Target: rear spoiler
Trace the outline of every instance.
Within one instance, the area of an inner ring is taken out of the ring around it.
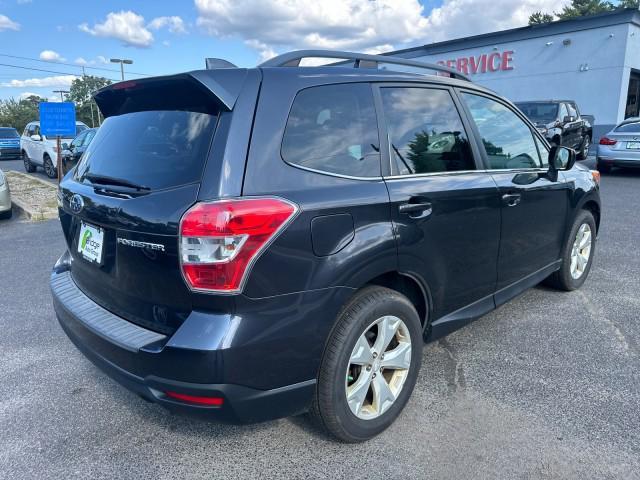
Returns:
[[[231,111],[242,89],[248,73],[248,69],[232,68],[227,69],[205,70],[195,71],[181,74],[140,79],[121,82],[110,85],[99,90],[93,96],[102,114],[106,117],[139,111],[160,110],[185,110],[206,113],[216,113],[222,110]]]

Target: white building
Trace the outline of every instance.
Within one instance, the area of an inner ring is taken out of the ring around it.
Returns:
[[[640,10],[626,9],[603,14],[457,39],[394,52],[389,54],[428,62],[445,64],[468,75],[472,81],[487,87],[514,101],[557,99],[570,99],[576,101],[582,113],[595,116],[594,135],[596,140],[614,125],[625,118],[639,115],[640,100]]]

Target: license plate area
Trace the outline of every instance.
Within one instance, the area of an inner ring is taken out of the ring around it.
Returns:
[[[640,142],[627,142],[626,148],[629,149],[640,150]]]
[[[90,262],[98,265],[102,265],[103,257],[104,235],[104,231],[102,228],[82,222],[81,223],[77,245],[77,250],[84,259]]]

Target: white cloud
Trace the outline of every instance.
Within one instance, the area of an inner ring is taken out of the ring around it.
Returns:
[[[306,0],[194,0],[198,12],[197,25],[211,35],[222,37],[240,37],[245,43],[259,52],[261,58],[271,57],[277,51],[303,48],[355,50],[379,53],[401,47],[419,45],[432,42],[526,25],[529,14],[537,10],[548,11],[558,10],[570,0],[522,0],[516,3],[512,0],[444,0],[443,5],[427,13],[418,0],[327,0],[311,3]]]
[[[42,60],[51,61],[65,61],[66,59],[59,54],[59,53],[52,50],[44,50],[39,54],[39,58]]]
[[[20,24],[11,20],[10,18],[5,15],[0,14],[0,31],[11,30],[17,31],[20,30]]]
[[[98,23],[91,27],[86,23],[82,23],[77,27],[82,31],[88,33],[94,36],[113,38],[120,40],[127,46],[132,46],[141,48],[148,47],[153,43],[153,35],[145,26],[144,17],[131,11],[121,11],[116,13],[112,12],[107,15],[106,20],[102,23]]]
[[[80,78],[74,75],[59,75],[55,76],[28,79],[22,80],[17,80],[15,79],[8,82],[0,83],[0,87],[13,87],[17,88],[36,87],[69,87],[75,78]]]
[[[88,65],[89,63],[87,60],[82,57],[79,57],[74,60],[74,63],[76,63],[76,64],[84,66],[84,65]]]
[[[18,96],[19,99],[22,99],[27,98],[31,96],[35,96],[39,97],[42,95],[37,94],[37,93],[25,91]]]
[[[110,62],[110,60],[105,57],[101,55],[98,55],[96,58],[98,63],[105,64],[111,63]]]
[[[154,30],[158,30],[167,27],[170,33],[174,33],[181,34],[187,32],[184,22],[181,17],[177,16],[161,16],[153,19],[147,26],[150,29]]]

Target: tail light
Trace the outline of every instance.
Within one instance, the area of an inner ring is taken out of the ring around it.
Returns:
[[[165,394],[167,397],[187,403],[210,406],[222,406],[224,403],[224,399],[221,397],[215,397],[197,396],[189,395],[171,391],[166,391]]]
[[[226,293],[236,293],[241,291],[247,276],[253,264],[264,250],[297,214],[299,208],[291,202],[278,198],[243,198],[196,204],[183,215],[180,227],[180,246],[181,266],[184,278],[191,289],[196,291]]]
[[[615,145],[617,142],[617,140],[608,138],[609,137],[602,137],[599,142],[600,145],[604,145],[609,146]]]

